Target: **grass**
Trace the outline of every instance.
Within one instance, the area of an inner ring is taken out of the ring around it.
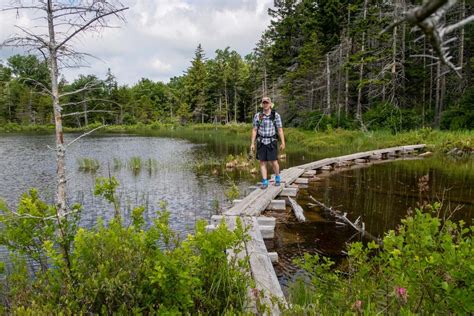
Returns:
[[[156,172],[156,171],[158,168],[158,164],[156,160],[157,159],[148,158],[150,159],[145,160],[144,165],[145,171],[146,169],[149,173]]]
[[[114,171],[116,171],[121,170],[121,169],[123,166],[123,164],[121,160],[117,158],[114,157],[113,160],[113,167]]]
[[[98,160],[97,159],[89,158],[81,158],[77,160],[79,166],[79,170],[85,172],[91,172],[91,173],[95,172],[100,168],[100,164]]]
[[[131,169],[134,173],[138,173],[141,171],[143,163],[141,157],[136,156],[129,158],[128,165],[129,169]]]
[[[342,154],[354,153],[361,151],[395,146],[422,143],[426,143],[429,151],[446,152],[455,147],[467,151],[474,151],[474,131],[443,131],[426,128],[394,134],[389,131],[383,130],[373,131],[365,133],[357,130],[349,130],[337,129],[320,132],[304,130],[297,128],[284,128],[287,144],[287,151],[292,152],[302,152],[310,153],[324,149],[327,154],[332,156]],[[197,142],[215,142],[224,141],[228,144],[249,147],[251,124],[231,124],[225,125],[203,124],[197,124],[185,126],[169,124],[162,124],[157,122],[152,124],[120,125],[111,125],[100,131],[106,133],[131,133],[148,136],[174,137],[186,139]],[[31,125],[24,126],[12,123],[0,127],[0,132],[6,133],[13,132],[54,132],[54,126],[50,125],[45,126]],[[83,128],[65,128],[65,132],[81,132],[93,129],[100,124],[92,124]]]

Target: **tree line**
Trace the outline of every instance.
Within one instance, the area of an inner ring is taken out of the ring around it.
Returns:
[[[157,122],[209,123],[250,122],[259,105],[262,95],[270,96],[283,116],[287,126],[298,126],[309,129],[323,129],[334,127],[370,129],[387,128],[395,131],[424,127],[455,129],[472,129],[474,123],[472,70],[474,66],[474,24],[468,24],[452,33],[450,40],[450,61],[460,68],[458,75],[434,56],[429,40],[406,24],[397,25],[388,32],[380,32],[391,22],[415,5],[415,1],[345,0],[275,0],[273,8],[268,10],[272,21],[250,54],[243,56],[228,47],[216,50],[214,58],[207,58],[204,49],[199,44],[187,70],[183,75],[171,78],[167,84],[144,78],[132,86],[120,85],[110,70],[103,79],[93,75],[81,75],[71,83],[63,79],[58,83],[61,91],[80,91],[62,99],[64,122],[67,126],[80,127],[95,122],[110,124],[129,124]],[[50,96],[43,94],[44,87],[49,87],[49,71],[46,63],[31,55],[22,56],[14,55],[0,66],[0,123],[13,122],[23,124],[48,124],[53,122]],[[473,13],[473,5],[462,0],[445,15],[446,22],[461,20]]]

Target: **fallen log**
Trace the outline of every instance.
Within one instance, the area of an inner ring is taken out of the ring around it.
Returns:
[[[344,223],[349,225],[364,236],[368,237],[370,239],[376,241],[380,245],[382,245],[382,241],[371,234],[365,230],[365,223],[361,221],[361,217],[360,216],[353,222],[347,218],[347,213],[342,213],[339,211],[325,205],[311,196],[308,197],[316,204],[309,203],[310,207],[317,206],[324,210],[324,211],[328,212],[333,216]]]
[[[290,197],[288,197],[290,203],[296,217],[299,222],[305,222],[305,216],[304,216],[302,207],[293,199]]]

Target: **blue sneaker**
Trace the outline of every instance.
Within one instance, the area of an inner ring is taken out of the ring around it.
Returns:
[[[261,189],[265,189],[267,188],[269,183],[268,180],[269,179],[264,179],[262,180]]]
[[[281,182],[281,179],[280,175],[276,175],[275,178],[275,186],[280,186]]]

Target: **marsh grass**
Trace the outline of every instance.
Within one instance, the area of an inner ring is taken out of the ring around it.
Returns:
[[[131,157],[128,162],[128,167],[135,175],[139,174],[142,169],[143,165],[143,162],[141,157],[135,156],[133,157]]]
[[[114,171],[118,171],[122,169],[123,165],[122,161],[119,159],[114,157],[112,162],[113,164],[113,169]]]
[[[85,172],[89,172],[93,173],[97,171],[100,167],[100,164],[98,160],[97,159],[89,158],[83,157],[85,158],[79,158],[77,161],[77,162],[79,166],[79,170]]]
[[[157,171],[158,167],[158,163],[156,159],[148,158],[144,163],[144,169],[150,174],[154,173]]]

